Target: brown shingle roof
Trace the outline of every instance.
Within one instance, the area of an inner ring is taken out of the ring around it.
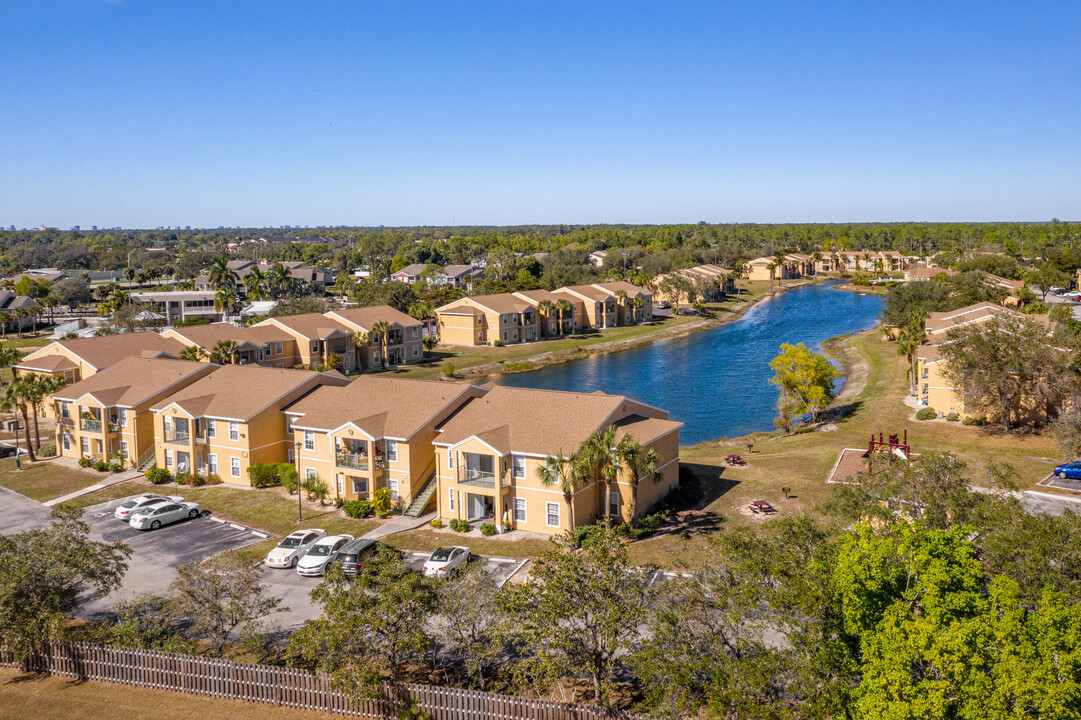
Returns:
[[[44,355],[34,359],[22,360],[14,366],[20,369],[36,370],[46,372],[55,372],[65,370],[71,370],[79,368],[78,364],[73,361],[65,355],[59,354],[54,354],[50,355]]]
[[[465,300],[497,313],[504,314],[519,312],[532,308],[532,304],[521,298],[517,297],[510,293],[473,296],[467,297],[444,306],[437,310],[441,311],[450,309],[460,310]],[[450,305],[457,305],[451,309]]]
[[[273,325],[249,328],[240,328],[230,323],[211,323],[213,324],[171,328],[168,332],[174,333],[183,337],[203,348],[210,350],[219,342],[225,340],[234,340],[239,344],[250,343],[261,347],[270,342],[278,342],[294,339],[291,335]]]
[[[306,313],[306,314],[278,316],[258,323],[255,327],[279,324],[300,336],[309,339],[324,339],[336,331],[349,335],[352,330],[346,325],[334,319],[319,313]]]
[[[328,316],[343,323],[355,325],[367,332],[371,331],[373,325],[381,320],[389,322],[396,322],[406,327],[423,324],[420,321],[388,305],[373,306],[335,310],[327,313]]]
[[[591,299],[595,301],[606,301],[612,297],[611,294],[591,285],[575,285],[561,288],[555,292],[565,291],[572,292]]]
[[[327,374],[301,370],[270,368],[251,365],[225,365],[208,377],[203,378],[155,405],[152,409],[159,410],[175,403],[191,414],[246,420],[268,406],[283,400],[289,394],[313,382],[320,384],[327,382],[344,385],[344,380]]]
[[[1018,317],[1020,314],[993,303],[983,302],[950,311],[931,313],[924,326],[930,336],[943,335],[950,329],[956,326],[973,322],[981,322],[997,315],[1004,316]]]
[[[649,418],[638,415],[632,415],[615,423],[617,430],[617,441],[625,435],[629,435],[641,445],[645,445],[665,435],[682,427],[683,423],[657,418]]]
[[[149,351],[172,356],[178,356],[185,346],[177,340],[164,338],[155,332],[136,332],[130,333],[56,341],[55,345],[62,346],[98,370],[105,368],[127,357],[138,357]],[[50,345],[27,356],[23,362],[54,353],[50,349],[54,345]]]
[[[592,286],[613,295],[616,291],[623,290],[630,298],[638,295],[647,296],[651,295],[650,291],[646,289],[624,281],[614,281],[610,282],[597,283]]]
[[[202,363],[161,358],[126,358],[98,372],[86,379],[68,386],[55,394],[54,398],[75,402],[88,393],[107,406],[135,407],[182,381],[203,374],[212,373],[217,366]]]
[[[299,427],[331,431],[351,422],[375,438],[384,436],[407,438],[442,411],[471,390],[468,385],[416,380],[361,376],[345,387],[323,386],[287,408],[284,412],[301,414],[294,424]]]

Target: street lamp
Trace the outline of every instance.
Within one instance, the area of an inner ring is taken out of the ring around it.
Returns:
[[[299,460],[301,447],[301,442],[297,441],[295,444],[295,459],[297,470],[297,484],[296,489],[298,501],[298,523],[302,522],[302,506],[301,495],[300,472],[299,470],[300,466]]]
[[[15,442],[16,446],[15,461],[15,469],[20,471],[21,467],[19,445],[19,424],[18,417],[15,416],[14,424],[15,426]]]

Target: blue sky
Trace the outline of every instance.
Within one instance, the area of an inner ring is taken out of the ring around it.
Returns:
[[[694,2],[420,1],[372,2],[0,0],[0,226],[202,226],[726,222],[1081,219],[1081,2]]]

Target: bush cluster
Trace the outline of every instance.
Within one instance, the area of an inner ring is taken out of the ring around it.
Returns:
[[[341,506],[345,514],[352,518],[365,518],[372,514],[372,505],[370,501],[366,500],[352,500],[343,502]]]
[[[77,462],[80,467],[84,468],[88,468],[93,464],[88,458],[84,457],[80,457]]]
[[[986,425],[987,421],[985,417],[980,416],[978,417],[967,417],[962,420],[962,424],[966,426],[981,426]]]
[[[43,457],[56,457],[57,452],[55,443],[46,443],[41,445],[37,452],[38,456]]]
[[[934,419],[937,415],[936,411],[932,408],[928,407],[919,410],[916,415],[916,420],[929,420]]]
[[[275,486],[280,484],[285,485],[282,478],[291,473],[294,478],[297,470],[291,463],[260,463],[249,466],[248,473],[252,487],[263,488]],[[296,489],[294,485],[290,492]]]
[[[146,476],[147,480],[153,484],[158,485],[170,482],[172,478],[169,472],[162,468],[156,468],[156,467],[147,471]]]
[[[459,519],[452,519],[449,523],[451,529],[457,532],[468,532],[470,529],[470,525],[467,521]]]
[[[483,536],[488,537],[494,536],[497,532],[495,525],[491,523],[483,523],[480,528],[481,532]]]
[[[429,522],[431,527],[438,529],[442,528],[444,523],[441,518],[437,517]]]

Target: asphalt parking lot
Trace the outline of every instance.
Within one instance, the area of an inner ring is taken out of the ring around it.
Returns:
[[[165,594],[180,565],[205,558],[225,550],[233,550],[262,540],[265,536],[243,527],[214,519],[207,511],[199,518],[177,522],[154,531],[139,531],[112,515],[123,499],[90,507],[85,510],[84,519],[91,527],[90,538],[110,542],[121,538],[132,550],[129,566],[121,588],[105,597],[96,597],[86,604],[83,611],[88,617],[106,611],[118,602],[132,599],[144,593]]]

